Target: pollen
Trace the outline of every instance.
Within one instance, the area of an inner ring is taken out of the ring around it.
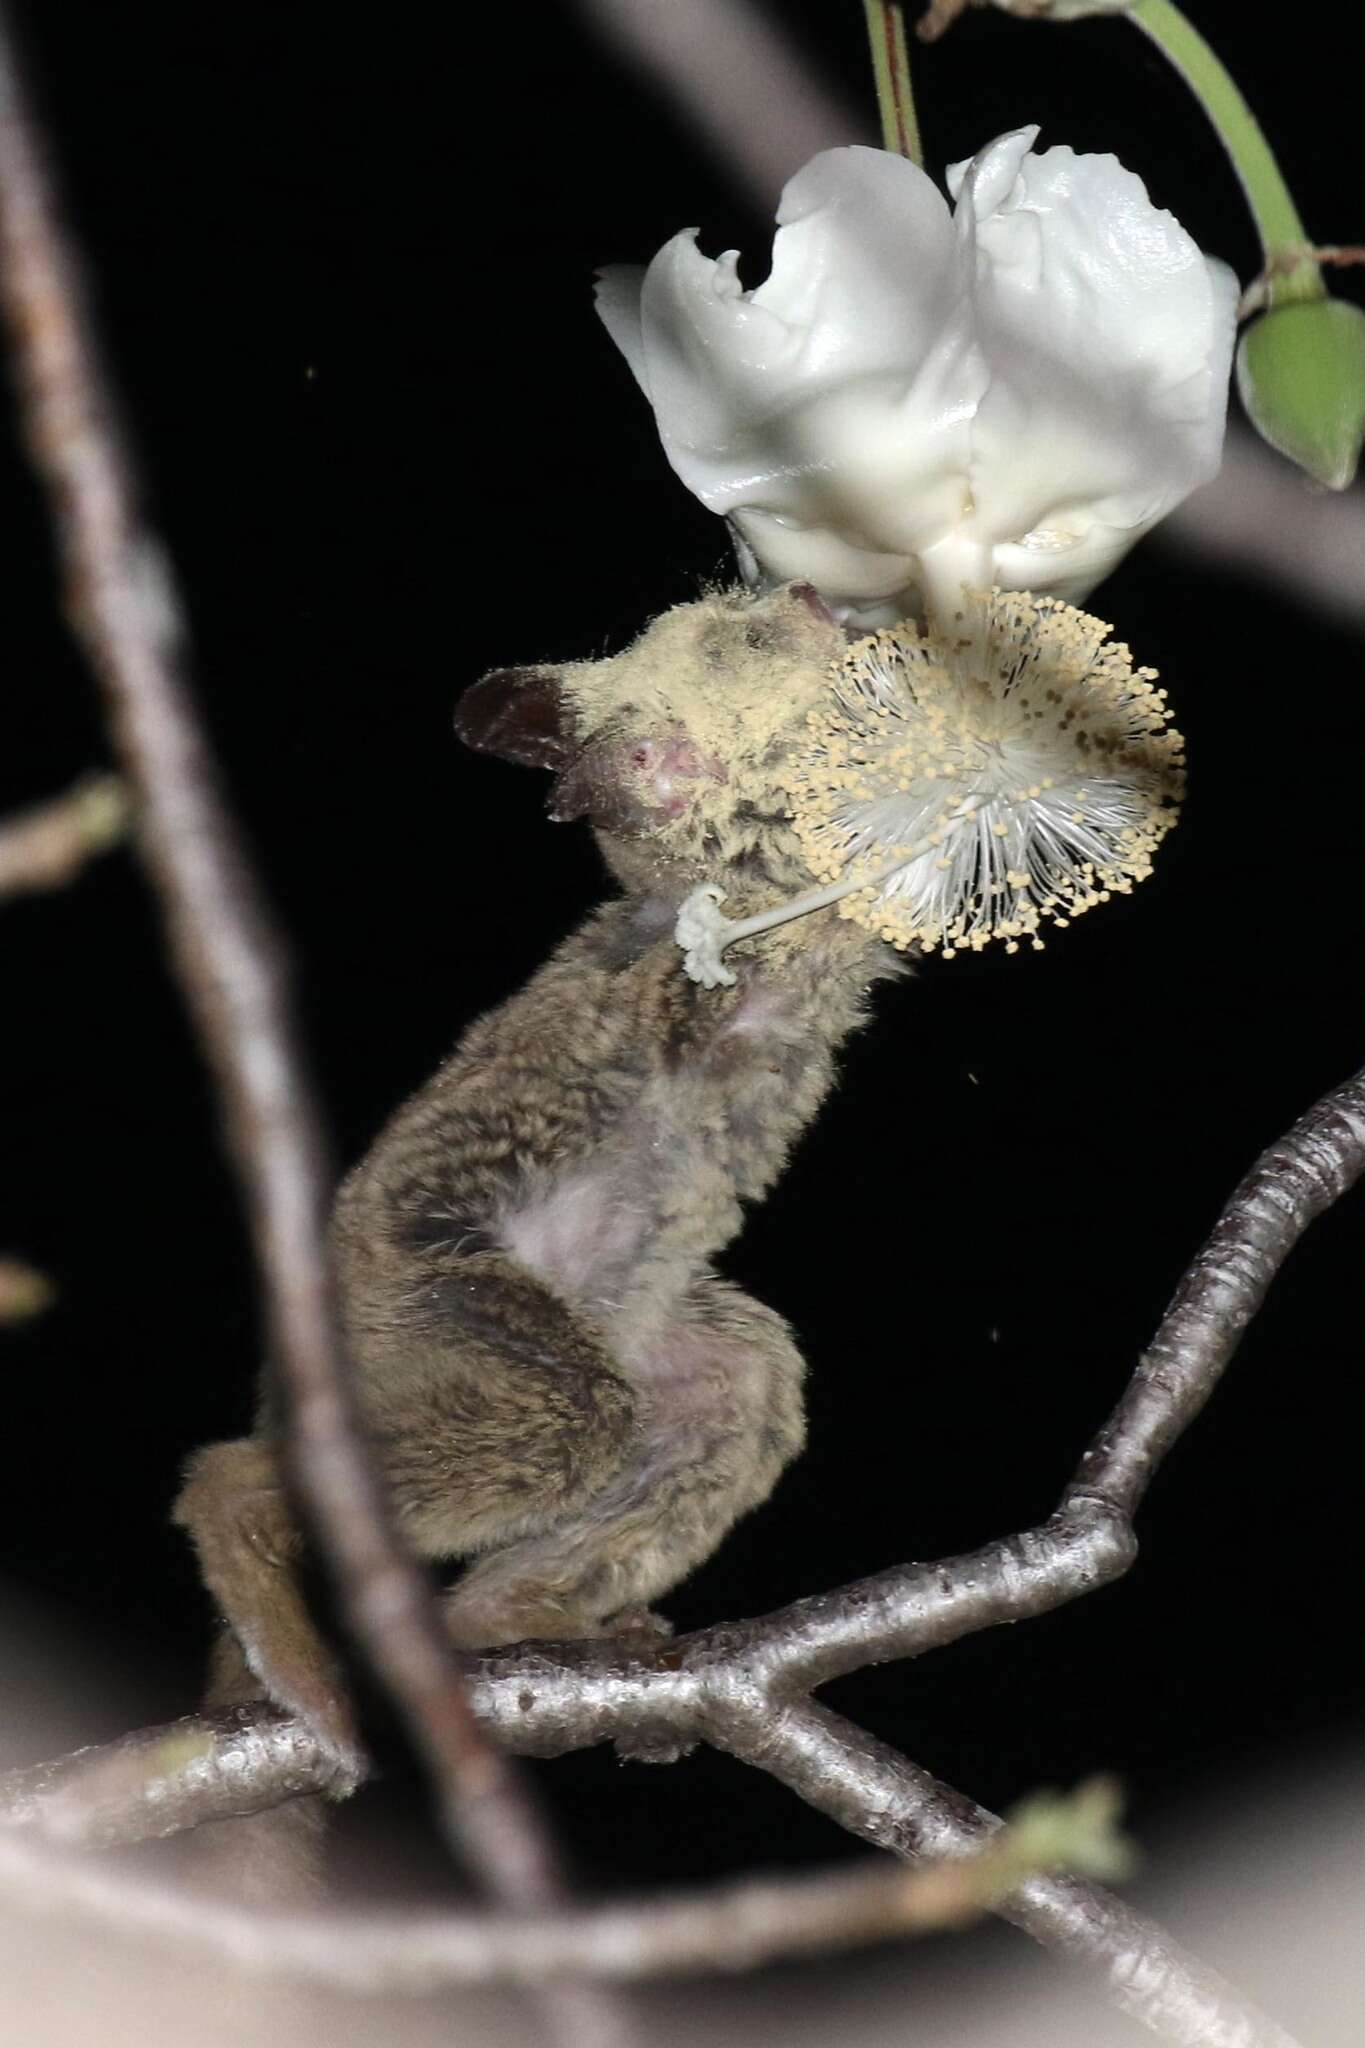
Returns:
[[[814,874],[847,885],[838,910],[899,946],[952,955],[1000,940],[1014,953],[1022,939],[1038,949],[1044,920],[1059,928],[1150,875],[1154,851],[1176,820],[1184,787],[1184,745],[1151,669],[1134,667],[1127,647],[1108,640],[1108,625],[1058,600],[996,590],[973,600],[973,631],[942,641],[906,622],[854,644],[837,670],[827,703],[812,716],[785,785],[793,828]]]

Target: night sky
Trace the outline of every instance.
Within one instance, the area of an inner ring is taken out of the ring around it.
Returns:
[[[587,830],[548,823],[539,776],[462,752],[449,729],[457,692],[492,665],[608,652],[726,567],[725,533],[671,475],[635,386],[589,308],[595,266],[648,257],[679,225],[701,223],[703,249],[742,248],[749,284],[764,274],[766,217],[682,119],[553,2],[479,15],[480,54],[457,10],[349,10],[278,0],[171,11],[60,0],[21,15],[125,404],[193,618],[201,700],[232,796],[291,944],[303,1024],[343,1165],[480,1011],[515,988],[604,888]],[[1093,601],[1167,684],[1191,753],[1189,806],[1150,883],[1033,954],[958,958],[885,990],[817,1126],[723,1265],[795,1324],[810,1364],[810,1446],[777,1493],[665,1607],[680,1628],[755,1612],[900,1561],[961,1551],[1044,1518],[1235,1180],[1261,1148],[1365,1056],[1360,640],[1278,596],[1147,541]],[[188,1452],[247,1425],[260,1342],[249,1258],[206,1079],[165,966],[154,905],[126,852],[59,894],[4,909],[0,1244],[55,1276],[59,1305],[1,1340],[0,1583],[145,1681],[143,1712],[166,1718],[193,1706],[209,1614],[168,1508]],[[840,1683],[830,1701],[989,1805],[1105,1768],[1124,1778],[1139,1835],[1244,1771],[1279,1768],[1360,1733],[1361,1196],[1317,1224],[1141,1515],[1141,1558],[1125,1582],[1052,1617]],[[1119,23],[1032,29],[993,15],[970,18],[916,70],[932,170],[1029,119],[1080,149],[1117,151],[1207,247],[1250,275],[1256,246],[1232,176],[1194,103],[1146,42]],[[539,1768],[579,1862],[605,1880],[707,1875],[841,1854],[845,1838],[757,1775],[705,1753],[663,1772],[598,1754]],[[107,753],[93,688],[61,625],[44,513],[4,428],[4,807],[51,795]],[[1311,231],[1338,242],[1364,235],[1359,25],[1329,48],[1264,32],[1265,9],[1190,2],[1270,125]],[[833,90],[871,115],[859,8],[785,9]],[[122,1704],[93,1687],[73,1718],[86,1741],[118,1733]]]

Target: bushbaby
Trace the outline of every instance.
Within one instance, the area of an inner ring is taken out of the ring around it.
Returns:
[[[463,696],[456,729],[472,747],[552,771],[550,817],[589,819],[620,892],[564,942],[519,994],[472,1025],[431,1081],[396,1113],[339,1191],[332,1250],[362,1408],[404,1534],[419,1557],[467,1566],[444,1602],[453,1641],[472,1649],[532,1638],[582,1638],[658,1628],[649,1606],[715,1550],[737,1518],[764,1501],[803,1442],[802,1361],[783,1318],[713,1271],[712,1260],[771,1185],[832,1084],[837,1047],[864,1016],[870,984],[898,968],[893,950],[853,922],[823,914],[785,925],[733,949],[734,986],[702,988],[686,974],[673,932],[681,902],[705,883],[724,889],[727,913],[742,916],[811,887],[782,793],[782,771],[845,653],[844,634],[809,585],[757,597],[739,590],[708,596],[659,617],[625,653],[599,661],[492,673]],[[348,1708],[299,1588],[299,1539],[278,1470],[268,1403],[253,1437],[200,1451],[176,1507],[226,1622],[213,1689],[222,1702],[265,1694],[301,1714],[339,1751],[353,1743]]]

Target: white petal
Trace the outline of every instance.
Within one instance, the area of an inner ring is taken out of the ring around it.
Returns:
[[[884,150],[854,146],[821,152],[786,184],[779,204],[770,275],[753,293],[753,300],[790,323],[802,335],[801,375],[806,379],[846,378],[889,370],[904,371],[933,346],[958,294],[958,274],[951,221],[943,197],[920,167]]]
[[[944,200],[918,167],[883,151],[850,148],[822,153],[784,191],[769,278],[752,292],[741,289],[733,252],[714,261],[701,256],[692,232],[676,236],[650,264],[639,300],[641,380],[655,407],[666,452],[684,480],[712,509],[751,508],[810,527],[830,522],[857,547],[912,548],[961,513],[968,420],[986,376],[963,331],[960,259]],[[635,368],[634,330],[615,299],[601,309]]]
[[[1210,264],[1172,216],[1151,206],[1141,181],[1108,156],[1079,156],[1065,147],[1030,156],[1025,131],[993,145],[949,180],[960,188],[958,227],[975,263],[975,336],[994,374],[973,426],[971,472],[979,536],[1004,546],[1013,569],[1042,579],[1021,586],[1082,594],[1144,530],[1219,466],[1237,287],[1225,266]]]
[[[899,622],[914,599],[913,565],[907,557],[877,552],[848,541],[829,526],[804,526],[756,508],[737,509],[732,517],[742,539],[773,583],[800,580],[812,582],[842,619],[866,628]]]
[[[1236,284],[1223,266],[1209,263],[1171,216],[1152,207],[1140,182],[1109,157],[1079,157],[1064,147],[1033,156],[1031,127],[1003,137],[949,174],[956,219],[921,171],[890,153],[853,147],[818,155],[785,189],[768,280],[744,290],[735,254],[704,258],[691,231],[673,238],[643,274],[608,273],[598,298],[603,317],[652,401],[668,459],[703,502],[727,515],[768,576],[809,579],[856,624],[903,616],[926,598],[936,610],[953,605],[964,581],[1082,597],[1145,528],[1218,467],[1233,334]]]
[[[1040,131],[1038,124],[1029,124],[995,139],[972,158],[962,160],[947,167],[944,178],[949,194],[957,207],[961,208],[964,183],[968,189],[972,217],[982,219],[1008,197],[1018,175],[1020,166]]]

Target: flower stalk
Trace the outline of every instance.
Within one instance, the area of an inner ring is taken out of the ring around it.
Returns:
[[[1197,97],[1222,141],[1240,182],[1262,244],[1267,303],[1272,307],[1325,297],[1321,273],[1309,239],[1264,132],[1229,72],[1201,34],[1170,0],[1137,0],[1128,17],[1154,41]]]
[[[923,150],[915,106],[903,10],[896,0],[864,0],[864,10],[871,52],[884,148],[923,167]]]

